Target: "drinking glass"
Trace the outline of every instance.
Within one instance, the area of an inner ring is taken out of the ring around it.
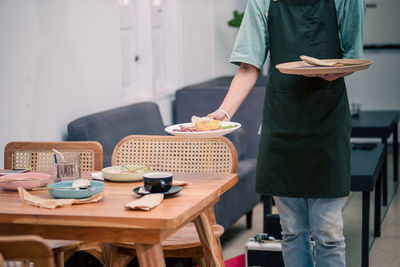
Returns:
[[[357,99],[350,101],[350,111],[352,116],[358,116],[360,112],[362,104],[362,103],[357,100]]]
[[[74,180],[80,178],[81,174],[80,167],[80,153],[78,152],[64,152],[60,153],[56,153],[55,156],[54,174],[55,178],[55,182],[57,182],[69,180]]]

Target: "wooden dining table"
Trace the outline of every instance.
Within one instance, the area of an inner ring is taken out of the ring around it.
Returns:
[[[22,202],[17,192],[0,190],[0,235],[18,235],[33,234],[50,239],[91,241],[106,242],[135,242],[140,266],[165,266],[165,264],[161,242],[166,239],[187,223],[194,220],[206,258],[210,266],[224,266],[221,248],[212,230],[210,219],[206,211],[216,203],[221,195],[235,185],[238,180],[237,175],[232,173],[202,174],[174,173],[174,179],[186,181],[191,183],[175,196],[165,198],[159,206],[149,211],[128,210],[123,205],[141,197],[133,192],[133,188],[141,186],[143,182],[126,183],[105,182],[104,198],[99,202],[52,209],[39,208]],[[45,198],[50,198],[48,191],[30,191],[31,194]],[[88,173],[83,175],[88,177]]]

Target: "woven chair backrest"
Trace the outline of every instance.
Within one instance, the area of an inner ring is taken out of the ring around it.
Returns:
[[[80,161],[81,171],[88,171],[101,170],[103,166],[103,152],[101,144],[97,142],[12,142],[6,145],[4,156],[4,168],[9,169],[30,168],[31,170],[44,171],[53,169],[55,162],[53,148],[61,152],[80,152]]]
[[[181,172],[192,173],[235,173],[237,166],[237,153],[235,148],[231,142],[226,137],[210,138],[186,138],[175,136],[137,135],[131,135],[122,139],[115,147],[112,158],[112,165],[145,165],[150,167],[155,171]]]

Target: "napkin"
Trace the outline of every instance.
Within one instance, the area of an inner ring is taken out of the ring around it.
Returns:
[[[141,210],[148,211],[160,205],[164,197],[164,194],[160,194],[156,193],[158,194],[149,194],[138,199],[125,204],[125,208],[130,209],[136,209]]]
[[[23,188],[22,187],[18,187],[18,192],[21,199],[24,203],[32,205],[37,207],[44,208],[53,209],[59,207],[72,206],[70,205],[77,204],[81,204],[92,203],[97,202],[101,200],[103,196],[103,192],[99,193],[88,198],[82,199],[45,199],[35,196],[31,194]]]

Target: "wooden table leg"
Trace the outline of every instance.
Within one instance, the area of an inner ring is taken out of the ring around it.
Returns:
[[[380,172],[377,179],[375,189],[375,204],[374,223],[374,236],[376,237],[380,237],[381,233],[381,187],[382,181],[381,176],[382,178],[382,172]]]
[[[203,249],[204,258],[208,267],[221,267],[225,266],[223,259],[222,252],[220,245],[213,232],[209,217],[208,218],[207,213],[203,212],[195,220],[195,224]]]
[[[382,203],[385,207],[388,203],[388,189],[387,168],[387,140],[386,138],[382,138],[382,142],[384,145],[384,156],[383,171],[383,175],[382,179],[383,183],[382,182],[383,196],[383,201]]]
[[[397,181],[398,181],[398,174],[399,176],[398,167],[398,157],[399,153],[398,148],[398,127],[397,124],[394,128],[393,133],[393,155],[394,167],[393,165],[394,171],[394,180]]]
[[[161,244],[136,244],[136,251],[139,263],[139,266],[144,267],[165,267],[165,263],[164,256]]]
[[[369,228],[370,206],[370,193],[368,192],[362,192],[362,229],[361,234],[362,238],[361,245],[361,266],[364,267],[368,267],[369,265]]]
[[[266,228],[267,228],[266,225],[266,216],[272,214],[272,196],[264,195],[263,196],[263,232],[266,233],[268,232]]]
[[[113,245],[111,250],[110,255],[109,265],[104,265],[104,267],[110,266],[111,267],[126,267],[133,258],[135,258],[135,256],[128,255],[121,253],[118,246],[114,245]]]

